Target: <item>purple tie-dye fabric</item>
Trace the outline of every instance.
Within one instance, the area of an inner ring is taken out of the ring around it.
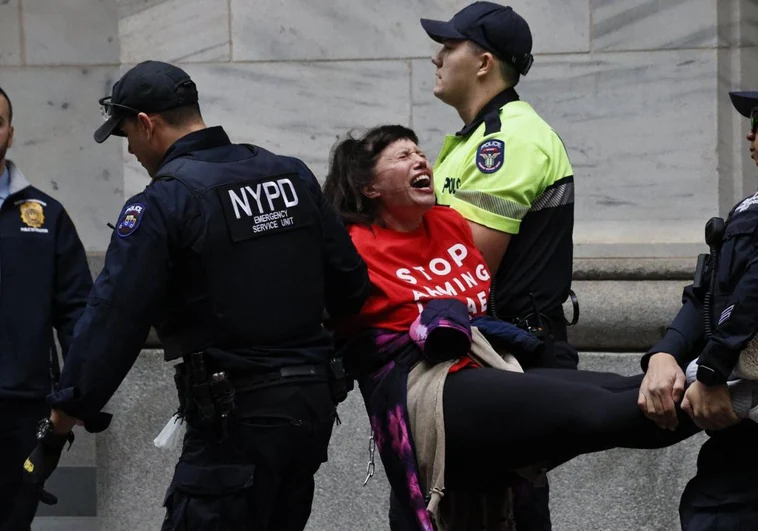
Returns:
[[[419,473],[407,408],[407,377],[413,365],[425,356],[426,339],[438,328],[457,331],[470,343],[471,337],[467,308],[459,301],[435,300],[429,302],[420,316],[412,325],[408,334],[378,329],[371,330],[341,347],[346,361],[354,370],[363,396],[376,444],[381,456],[385,471],[397,498],[403,504],[411,508],[416,518],[417,529],[421,531],[433,531],[434,527],[426,508],[428,501],[421,489]]]
[[[434,527],[426,510],[427,501],[421,490],[418,471],[407,409],[407,378],[411,367],[420,357],[418,347],[407,334],[374,329],[371,333],[374,341],[374,355],[386,362],[379,369],[369,374],[363,375],[358,378],[360,389],[363,396],[377,448],[379,451],[386,474],[400,503],[411,508],[416,520],[417,528],[422,531],[433,531]],[[367,355],[365,350],[355,355]]]

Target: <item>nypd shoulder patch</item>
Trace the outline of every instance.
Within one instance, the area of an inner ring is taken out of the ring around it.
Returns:
[[[477,149],[476,158],[476,166],[482,173],[489,174],[496,172],[503,166],[504,158],[504,142],[497,139],[490,139],[482,142]]]
[[[145,211],[145,205],[138,203],[133,203],[125,207],[119,219],[119,221],[116,227],[116,232],[118,236],[124,238],[129,236],[135,232],[140,225],[142,217]]]

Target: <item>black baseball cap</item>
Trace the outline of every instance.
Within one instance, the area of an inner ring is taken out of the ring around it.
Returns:
[[[532,48],[532,35],[527,22],[510,7],[486,1],[478,1],[462,9],[448,22],[426,19],[421,19],[421,26],[434,41],[441,42],[446,39],[455,40],[470,40],[504,60],[513,64],[522,75],[526,75],[533,63]]]
[[[744,116],[750,118],[752,109],[758,108],[758,91],[734,91],[729,93],[729,95],[734,106],[737,111]]]
[[[106,122],[95,131],[94,138],[96,142],[101,143],[111,135],[126,136],[119,128],[120,121],[130,114],[163,112],[198,102],[198,94],[195,84],[184,70],[171,64],[158,61],[145,61],[131,68],[113,87],[111,96],[100,99],[100,103]]]

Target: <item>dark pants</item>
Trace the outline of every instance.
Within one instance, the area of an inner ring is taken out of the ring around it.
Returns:
[[[513,486],[513,515],[516,526],[519,531],[552,531],[549,503],[549,485],[546,479],[540,485],[521,479],[515,479]],[[578,352],[567,340],[567,331],[562,309],[551,316],[553,339],[546,342],[545,348],[532,359],[519,359],[520,363],[528,369],[535,368],[551,368],[576,370],[578,366]],[[400,504],[391,490],[389,512],[390,530],[395,531],[406,531],[415,530],[415,519]]]
[[[327,383],[294,384],[290,383],[236,395],[237,419],[231,426],[227,438],[219,443],[218,434],[188,426],[181,456],[165,498],[166,516],[162,531],[302,531],[310,515],[314,489],[314,475],[322,463],[327,460],[327,450],[335,417],[335,406]]]
[[[660,429],[641,412],[636,403],[642,376],[625,377],[610,373],[553,369],[534,369],[523,374],[490,368],[465,369],[448,375],[443,390],[443,406],[445,426],[445,487],[451,491],[472,491],[493,492],[513,485],[513,471],[531,464],[541,464],[549,469],[558,466],[579,455],[619,447],[644,449],[659,448],[675,444],[699,431],[686,414],[678,410],[679,423],[676,432]]]
[[[552,531],[549,501],[549,485],[546,479],[540,486],[524,480],[513,486],[513,514],[516,527],[519,531]],[[538,368],[556,368],[577,370],[578,366],[578,353],[574,347],[568,343],[566,327],[562,311],[552,318],[554,339],[546,345],[545,354],[531,366]]]
[[[758,424],[750,421],[744,421],[738,425],[726,430],[711,432],[711,437],[703,446],[699,454],[697,474],[687,485],[681,499],[679,511],[683,531],[750,531],[758,529],[758,450]]]
[[[14,500],[19,493],[22,479],[23,463],[36,445],[37,424],[42,419],[49,416],[50,410],[44,398],[33,400],[0,400],[0,528],[4,524],[15,504]],[[29,524],[24,523],[21,527],[14,526],[14,530],[22,531],[31,529]]]

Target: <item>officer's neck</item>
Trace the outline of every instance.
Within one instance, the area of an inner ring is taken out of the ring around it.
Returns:
[[[499,94],[509,87],[503,79],[498,76],[481,80],[475,89],[468,92],[469,96],[458,106],[456,106],[456,110],[466,126],[474,122],[483,108]]]
[[[165,131],[160,140],[164,148],[164,153],[180,139],[190,134],[208,128],[202,120],[179,128],[172,128]]]

